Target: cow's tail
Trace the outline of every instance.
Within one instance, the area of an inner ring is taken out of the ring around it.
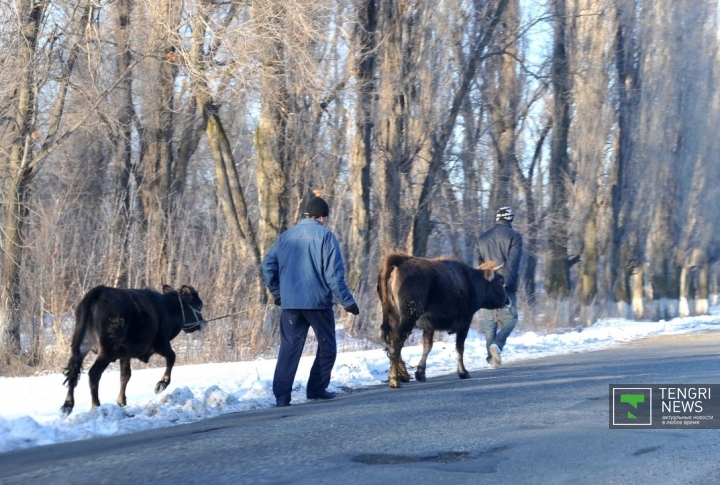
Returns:
[[[391,344],[391,330],[392,330],[387,317],[384,317],[381,326],[382,341],[388,346],[392,345]]]
[[[103,287],[95,287],[87,293],[78,305],[75,312],[75,326],[71,343],[71,355],[67,365],[63,372],[66,377],[64,383],[73,388],[77,385],[77,381],[82,369],[82,364],[85,356],[82,351],[82,345],[84,341],[90,321],[91,307],[102,291]]]
[[[390,344],[392,329],[389,319],[389,313],[397,311],[394,307],[395,302],[395,298],[392,294],[389,287],[389,280],[393,270],[400,265],[406,260],[410,258],[410,255],[399,253],[391,253],[386,256],[381,267],[378,277],[378,282],[377,289],[382,305],[382,312],[381,335],[382,341],[389,346]]]

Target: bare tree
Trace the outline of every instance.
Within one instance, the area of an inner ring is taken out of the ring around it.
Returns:
[[[594,314],[592,309],[598,302],[599,283],[598,276],[601,252],[599,221],[602,197],[599,190],[599,183],[608,163],[608,147],[614,115],[609,91],[613,41],[613,25],[603,14],[607,6],[606,0],[571,0],[569,8],[570,29],[573,37],[568,53],[572,83],[574,106],[573,122],[568,138],[575,154],[573,158],[573,177],[568,230],[569,244],[580,257],[577,292],[580,303],[590,312],[583,321],[594,322]]]
[[[570,288],[566,268],[568,253],[567,249],[568,195],[568,187],[571,183],[570,179],[568,147],[568,134],[570,127],[571,82],[567,51],[568,34],[567,29],[567,0],[553,0],[554,13],[553,22],[553,47],[551,76],[553,91],[553,123],[550,153],[549,182],[550,196],[550,221],[547,229],[550,235],[548,253],[546,257],[546,273],[545,284],[548,295],[554,298],[564,298],[568,293]]]
[[[633,143],[633,127],[637,116],[640,87],[639,65],[635,61],[640,55],[637,36],[635,32],[634,13],[636,9],[634,0],[617,2],[617,18],[615,38],[615,65],[617,97],[617,127],[616,131],[614,160],[610,171],[609,182],[611,189],[612,222],[610,227],[611,253],[608,265],[609,285],[612,290],[612,296],[621,314],[625,314],[630,300],[628,275],[631,270],[627,263],[631,260],[629,235],[632,222],[631,209],[634,200],[630,165],[634,156]]]
[[[116,152],[116,165],[118,169],[118,178],[115,226],[113,232],[114,240],[110,247],[114,249],[115,274],[113,280],[113,286],[129,287],[129,280],[128,269],[130,265],[129,257],[130,231],[133,215],[132,192],[131,179],[137,167],[133,162],[132,137],[132,127],[136,116],[133,98],[133,79],[131,69],[133,61],[133,53],[130,28],[133,2],[129,0],[117,2],[113,9],[115,16],[115,36],[117,73],[125,73],[118,87],[117,135],[114,140]]]
[[[351,286],[355,287],[366,278],[371,247],[372,218],[370,212],[371,169],[372,159],[372,136],[374,124],[375,101],[376,36],[378,8],[376,0],[360,0],[356,8],[358,19],[354,33],[354,38],[357,45],[353,58],[356,83],[357,99],[353,143],[350,154],[351,182],[353,196],[352,223],[350,233],[351,248],[353,248],[355,257],[350,266],[348,280]]]
[[[381,254],[394,248],[424,256],[452,252],[470,263],[477,234],[489,224],[497,205],[509,203],[519,208],[516,225],[524,234],[523,283],[528,302],[553,308],[559,299],[588,323],[602,314],[658,318],[704,312],[718,286],[720,213],[708,209],[720,195],[720,142],[716,134],[720,116],[717,0],[660,3],[649,0],[554,0],[542,8],[515,0],[404,0],[381,2],[374,0],[254,0],[247,2],[118,0],[113,2],[19,0],[0,4],[0,251],[0,365],[20,353],[26,363],[52,366],[66,352],[67,322],[73,306],[89,285],[144,286],[181,278],[198,286],[212,317],[231,314],[188,342],[180,358],[195,361],[242,359],[273,355],[278,311],[269,304],[259,269],[263,254],[281,231],[301,217],[304,203],[313,192],[327,198],[333,210],[329,224],[342,242],[349,277],[363,310],[360,317],[340,320],[349,330],[365,332],[376,319],[373,265]]]
[[[378,118],[381,122],[378,126],[378,142],[379,174],[378,187],[381,202],[379,235],[382,247],[386,249],[404,249],[404,244],[409,227],[403,217],[401,202],[405,189],[401,179],[403,175],[408,173],[414,156],[419,150],[419,140],[414,140],[408,132],[410,128],[410,108],[417,74],[411,57],[414,53],[406,48],[415,44],[416,29],[411,27],[412,23],[407,15],[420,13],[417,9],[413,9],[406,0],[395,2],[381,2],[378,14],[378,32],[380,39],[378,66],[379,81],[378,90],[379,103]]]
[[[493,47],[504,54],[489,57],[485,62],[483,73],[485,102],[491,122],[489,130],[495,155],[494,159],[493,180],[488,206],[488,213],[494,213],[498,208],[515,202],[511,196],[514,169],[518,164],[516,153],[517,133],[522,95],[522,88],[518,64],[518,37],[520,30],[520,16],[519,1],[511,0],[503,15]]]
[[[0,294],[0,355],[20,354],[20,329],[22,317],[22,296],[20,284],[20,273],[27,244],[24,236],[26,219],[28,215],[28,202],[34,178],[47,156],[56,146],[66,98],[70,85],[70,80],[78,55],[78,44],[81,40],[91,11],[89,3],[72,13],[64,31],[47,33],[42,32],[49,1],[32,2],[16,1],[16,18],[19,23],[15,26],[20,34],[12,48],[14,53],[12,65],[6,70],[9,75],[5,80],[12,88],[8,105],[8,119],[7,128],[2,135],[3,145],[1,164],[6,174],[3,179],[5,196],[2,238],[2,272]],[[54,94],[54,99],[43,99],[39,96],[51,81],[48,75],[53,54],[61,50],[65,52],[66,61],[60,72],[59,81],[51,90]],[[41,116],[41,104],[49,108],[47,117]],[[57,35],[61,33],[66,36],[67,42],[57,42]]]
[[[432,188],[436,182],[436,176],[443,162],[445,150],[454,130],[456,121],[464,98],[466,97],[481,62],[509,3],[508,0],[500,0],[496,2],[490,2],[476,5],[476,15],[475,22],[469,33],[469,55],[459,74],[456,88],[452,95],[450,107],[447,115],[441,118],[432,135],[430,150],[431,156],[427,173],[423,181],[417,212],[413,226],[413,254],[424,255],[427,250],[427,244],[431,229],[430,218]]]
[[[143,61],[143,70],[148,74],[137,81],[136,86],[147,98],[142,104],[149,108],[136,115],[134,121],[139,136],[140,148],[138,156],[138,169],[136,173],[142,209],[141,215],[150,257],[147,279],[157,284],[172,280],[168,242],[171,212],[175,205],[176,187],[184,185],[175,172],[173,136],[175,127],[175,85],[179,70],[174,54],[175,49],[168,40],[169,34],[178,29],[182,20],[182,13],[179,5],[170,1],[156,2],[142,2],[139,13],[139,20],[137,34],[141,31],[145,33],[144,41],[151,54]],[[155,28],[156,24],[164,28]]]

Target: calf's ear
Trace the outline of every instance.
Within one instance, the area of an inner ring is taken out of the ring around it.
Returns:
[[[172,287],[166,284],[164,284],[162,288],[164,294],[170,293],[175,291]]]

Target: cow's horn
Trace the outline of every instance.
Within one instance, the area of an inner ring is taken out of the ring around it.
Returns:
[[[504,265],[504,263],[503,263],[499,265],[494,267],[494,268],[491,269],[494,271],[499,271]]]

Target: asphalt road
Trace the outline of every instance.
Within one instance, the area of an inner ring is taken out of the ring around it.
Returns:
[[[0,454],[0,484],[21,484],[411,484],[707,484],[720,483],[720,430],[688,430],[608,429],[608,384],[720,384],[720,331],[642,340],[610,350],[541,359],[507,366],[498,370],[474,370],[472,379],[460,380],[455,375],[406,384],[401,390],[385,386],[345,394],[331,401],[237,413],[190,424],[128,435],[47,446]]]

